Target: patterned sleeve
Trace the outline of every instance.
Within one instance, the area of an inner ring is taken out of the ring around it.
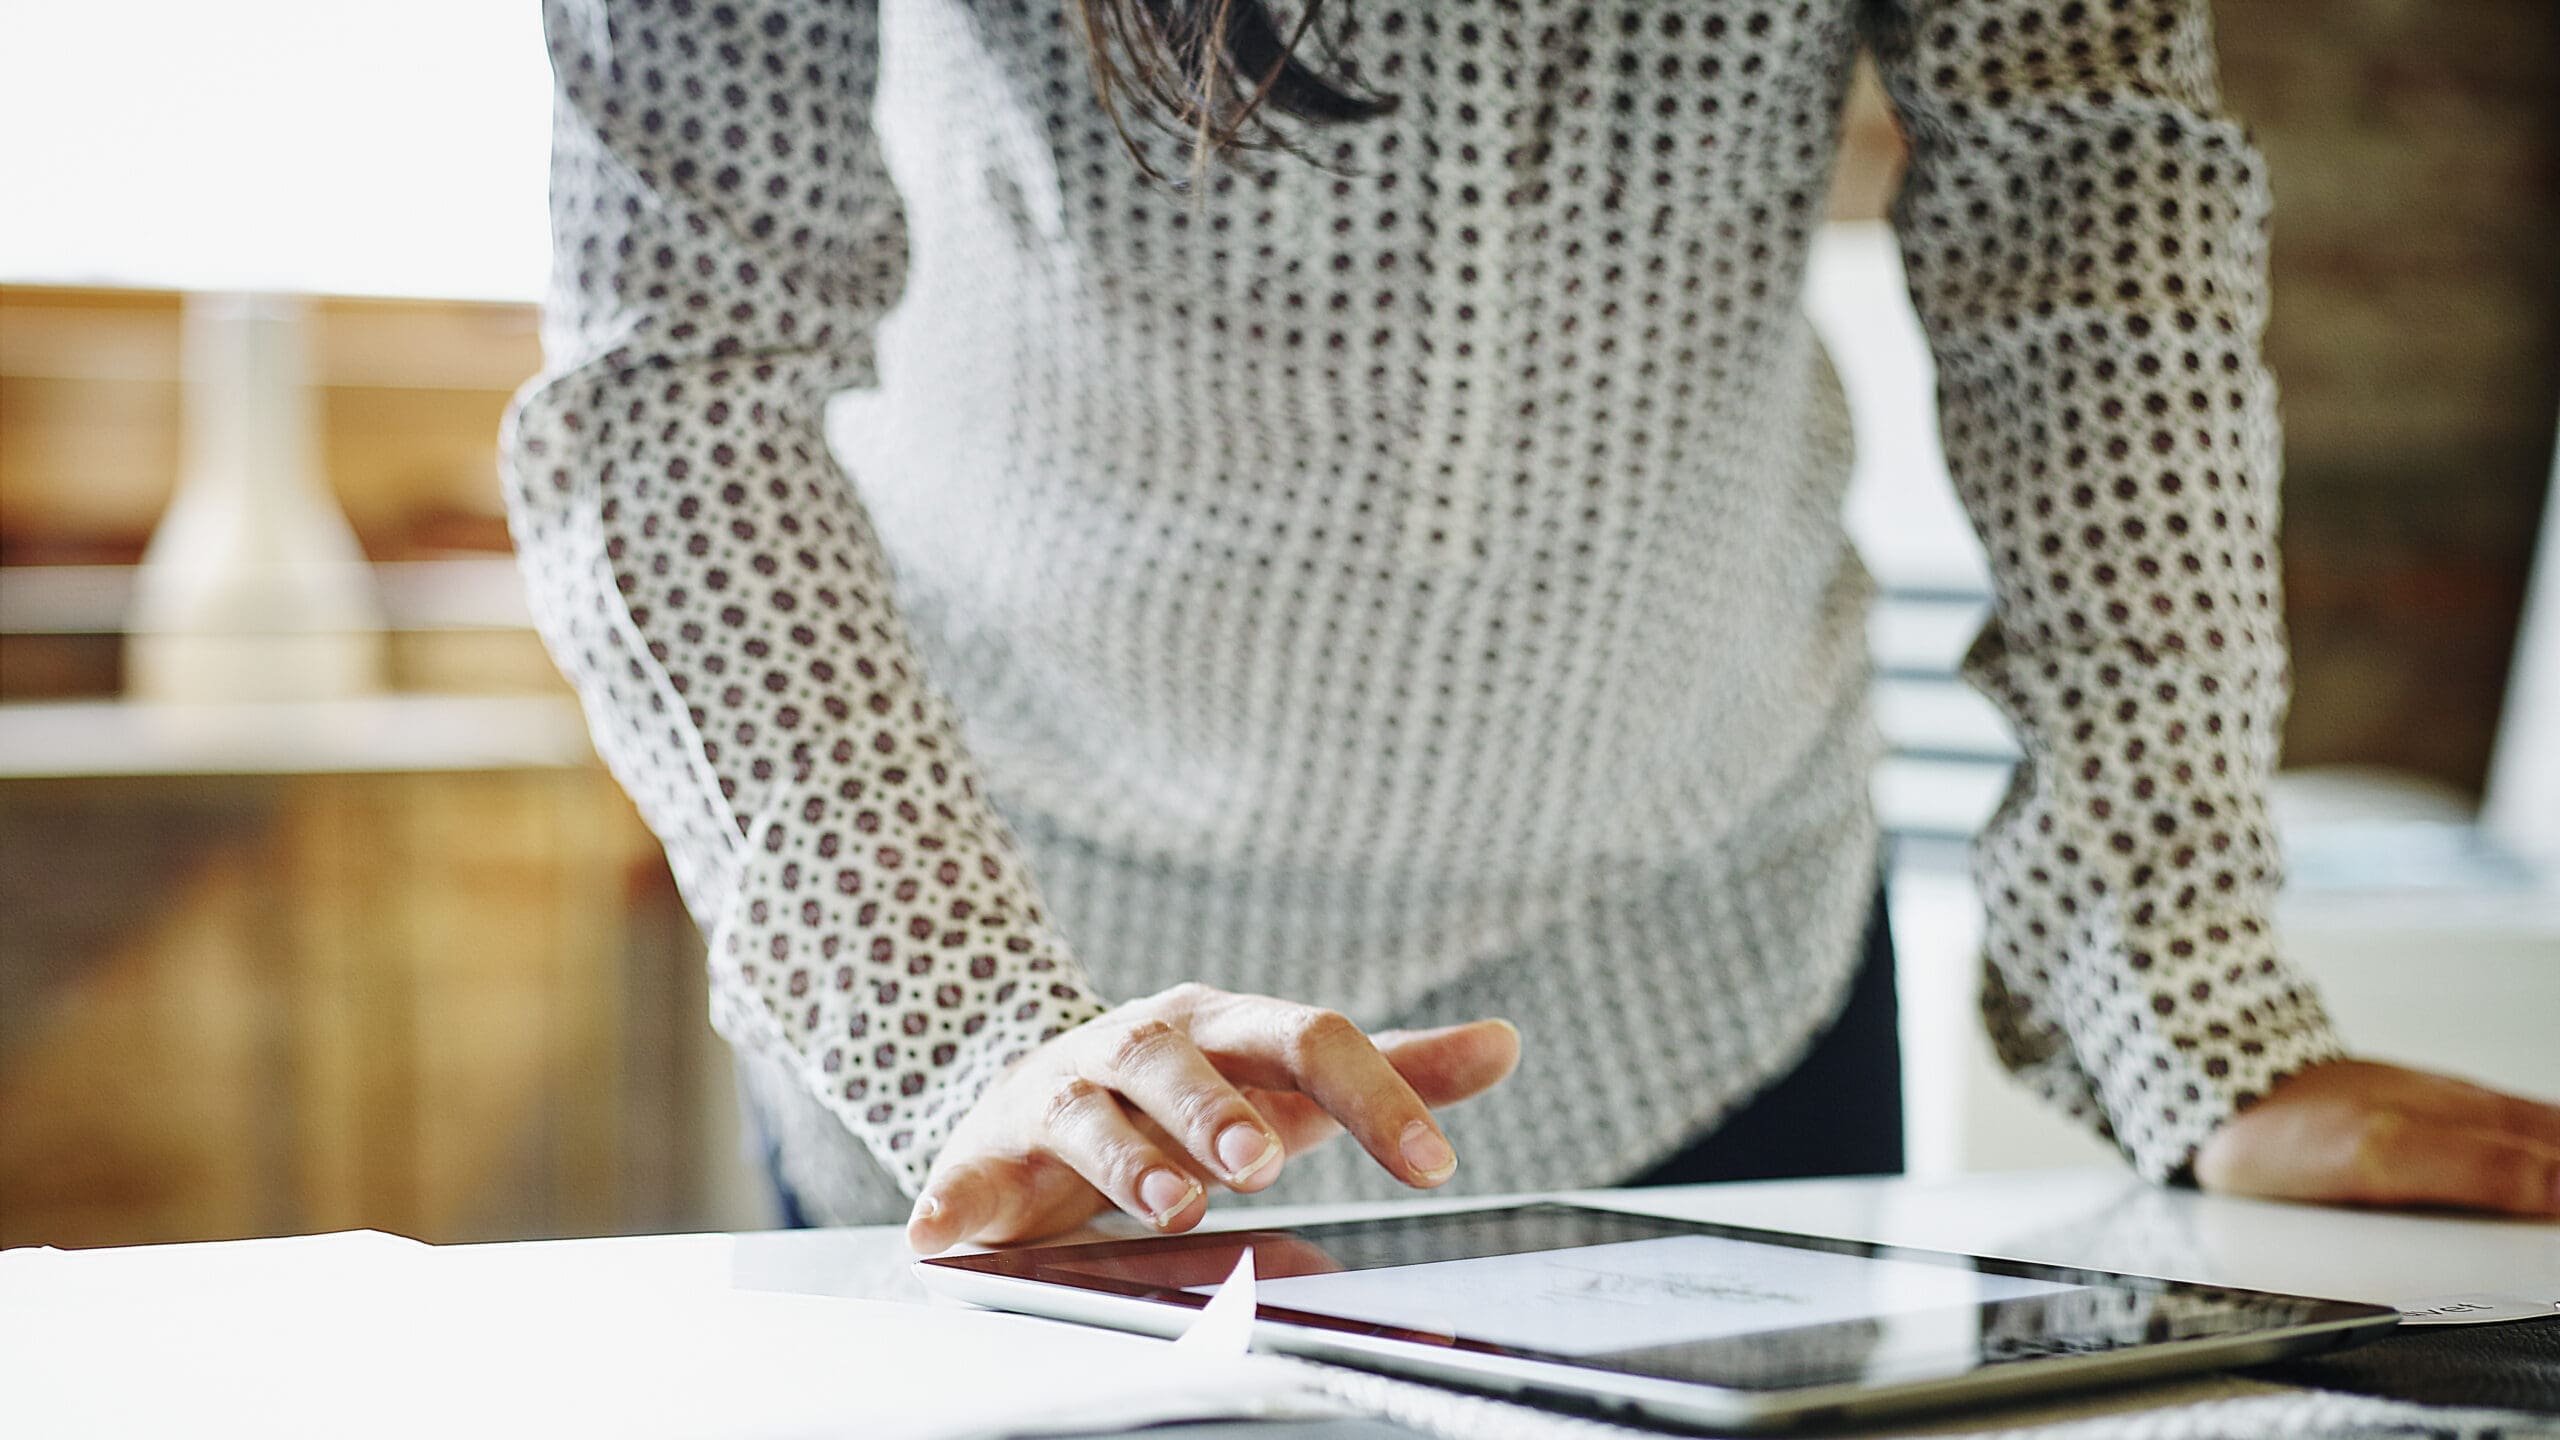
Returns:
[[[2339,1053],[2317,999],[2280,958],[2270,918],[2281,865],[2265,804],[2288,684],[2274,543],[2279,465],[2273,382],[2261,359],[2268,193],[2260,156],[2219,108],[2206,0],[1874,0],[1874,43],[1914,156],[1895,215],[1914,297],[1937,360],[1947,461],[1995,572],[1995,610],[1965,669],[2014,723],[2026,757],[1974,852],[1988,916],[1984,1010],[2001,1058],[2040,1092],[2110,1135],[2152,1179],[2180,1177],[2211,1130],[2291,1072]]]
[[[904,220],[870,132],[877,7],[810,0],[732,0],[700,7],[547,0],[544,15],[556,78],[552,211],[555,250],[543,373],[516,400],[506,438],[510,515],[545,640],[581,692],[600,750],[660,837],[710,946],[715,1020],[734,1043],[780,1057],[911,1192],[960,1114],[1011,1058],[1101,1009],[1044,911],[891,602],[888,568],[854,491],[821,436],[823,401],[870,378],[870,335],[904,277]]]

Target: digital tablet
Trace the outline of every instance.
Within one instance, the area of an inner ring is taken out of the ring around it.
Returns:
[[[2247,1364],[2360,1343],[2393,1327],[2398,1312],[2380,1307],[1547,1203],[1364,1221],[990,1252],[921,1261],[922,1279],[935,1291],[986,1306],[1161,1335],[1180,1334],[1250,1247],[1256,1279],[1255,1346],[1622,1419],[1765,1430]]]

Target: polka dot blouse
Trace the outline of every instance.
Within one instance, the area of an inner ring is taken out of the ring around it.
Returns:
[[[1848,435],[1840,390],[1799,306],[1853,55],[1876,52],[1914,149],[1896,224],[1939,367],[1949,467],[1993,560],[1998,605],[1966,668],[2016,723],[2027,757],[1975,853],[1989,920],[1984,1013],[2005,1061],[2157,1177],[2175,1175],[2210,1128],[2335,1042],[2268,927],[2279,864],[2263,801],[2286,689],[2274,557],[2278,429],[2260,349],[2266,192],[2260,159],[2216,105],[2204,0],[1368,0],[1342,50],[1396,111],[1216,170],[1191,194],[1147,181],[1098,108],[1060,0],[549,0],[545,16],[558,82],[547,371],[520,396],[507,435],[510,510],[543,631],[710,938],[715,1012],[803,1197],[825,1219],[894,1218],[956,1120],[1009,1060],[1114,1003],[1188,979],[1334,1005],[1372,1027],[1508,1014],[1526,1035],[1524,1073],[1451,1117],[1465,1184],[1514,1190],[1618,1180],[1688,1141],[1793,1063],[1838,1008],[1875,891],[1863,575],[1840,524]],[[1340,1145],[1296,1163],[1281,1197],[1373,1193],[1391,1183]],[[1178,174],[1181,142],[1148,140],[1149,159]]]

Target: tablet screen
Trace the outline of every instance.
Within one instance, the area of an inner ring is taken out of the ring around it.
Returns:
[[[1575,1248],[1282,1278],[1256,1284],[1260,1303],[1402,1329],[1473,1338],[1510,1348],[1579,1358],[1771,1331],[1975,1307],[2030,1295],[2064,1293],[2080,1287],[1891,1259],[1871,1259],[1702,1235],[1684,1235]]]
[[[2039,1265],[1651,1217],[1557,1203],[1448,1214],[1002,1252],[931,1262],[1197,1309],[1227,1276],[1246,1247],[1253,1249],[1260,1320],[1754,1391],[1931,1378],[2045,1356],[2079,1354],[2353,1318],[2370,1308]]]

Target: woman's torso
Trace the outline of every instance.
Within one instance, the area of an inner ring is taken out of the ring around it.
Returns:
[[[1453,1121],[1474,1175],[1497,1186],[1594,1183],[1660,1156],[1792,1061],[1846,984],[1873,879],[1862,617],[1867,585],[1840,528],[1849,457],[1842,399],[1799,308],[1809,236],[1821,219],[1854,39],[1849,3],[1365,4],[1346,50],[1400,107],[1384,119],[1307,135],[1314,163],[1273,155],[1218,169],[1197,194],[1155,184],[1122,152],[1053,1],[890,0],[877,117],[910,248],[905,294],[879,337],[880,387],[841,398],[829,425],[896,567],[899,600],[1063,931],[1106,994],[1138,995],[1187,978],[1336,1005],[1371,1026],[1512,1014],[1532,1036],[1527,1070]],[[867,1195],[873,1177],[814,1110],[802,1153],[846,1150],[822,1190]],[[1379,1181],[1339,1146],[1288,1189],[1353,1194]],[[1151,138],[1149,158],[1178,172],[1181,143]]]
[[[1848,454],[1839,398],[1798,305],[1809,235],[1821,219],[1853,36],[1846,4],[1368,5],[1345,49],[1400,107],[1383,119],[1306,134],[1314,164],[1278,154],[1215,170],[1202,193],[1169,191],[1123,156],[1053,1],[895,0],[885,8],[879,127],[904,206],[911,258],[906,294],[880,338],[882,389],[847,399],[832,430],[871,506],[923,644],[1005,803],[1098,843],[1174,864],[1327,867],[1350,855],[1510,887],[1577,860],[1710,842],[1768,797],[1859,677],[1862,582],[1839,529]],[[1149,158],[1179,174],[1180,143],[1151,137]]]

